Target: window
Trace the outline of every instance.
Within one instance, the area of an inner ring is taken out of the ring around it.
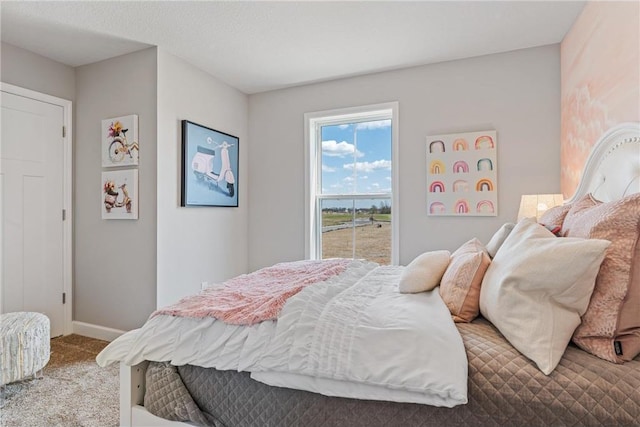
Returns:
[[[363,258],[383,264],[397,264],[398,255],[397,234],[398,227],[397,176],[397,137],[398,133],[397,102],[377,105],[305,114],[306,206],[305,238],[306,256],[311,259],[322,259],[335,257],[354,258]]]

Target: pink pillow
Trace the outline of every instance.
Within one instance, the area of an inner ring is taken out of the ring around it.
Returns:
[[[560,228],[562,227],[564,220],[572,205],[570,204],[566,204],[562,205],[556,206],[544,212],[537,222],[541,224],[546,226],[550,231],[557,227]]]
[[[586,312],[582,317],[582,322],[575,332],[572,340],[583,349],[599,357],[612,362],[619,363],[630,360],[640,353],[640,249],[638,245],[640,230],[640,194],[635,194],[617,201],[602,203],[587,195],[572,206],[564,221],[561,232],[563,236],[604,239],[612,242],[601,265],[596,281],[596,285]]]
[[[440,294],[450,311],[455,322],[471,322],[479,313],[479,305],[480,289],[483,277],[491,261],[483,245],[478,239],[474,238],[464,244],[452,254],[450,262],[442,278],[440,285]]]

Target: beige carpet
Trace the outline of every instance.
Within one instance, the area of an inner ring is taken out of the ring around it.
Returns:
[[[118,368],[117,364],[102,369],[95,363],[95,356],[109,343],[76,335],[51,339],[51,358],[44,370],[44,377],[6,385],[2,393],[0,404],[0,425],[10,427],[28,426],[33,427],[74,426],[92,427],[97,426],[117,426],[119,421],[119,401]]]

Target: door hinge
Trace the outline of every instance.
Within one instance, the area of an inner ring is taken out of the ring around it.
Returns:
[[[65,221],[66,219],[66,209],[63,209],[62,212],[62,220]]]
[[[63,292],[62,295],[62,304],[65,304],[66,302],[66,293]]]
[[[66,128],[64,125],[62,128],[62,136],[63,138],[66,137]]]

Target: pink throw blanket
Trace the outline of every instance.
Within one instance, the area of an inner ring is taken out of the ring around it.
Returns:
[[[239,325],[250,325],[264,321],[276,319],[288,298],[296,294],[308,285],[322,282],[345,271],[351,260],[347,259],[331,259],[327,260],[308,260],[277,264],[246,275],[242,275],[224,282],[221,287],[207,289],[198,294],[184,298],[175,304],[156,311],[150,316],[165,315],[196,318],[214,317],[227,323]]]

